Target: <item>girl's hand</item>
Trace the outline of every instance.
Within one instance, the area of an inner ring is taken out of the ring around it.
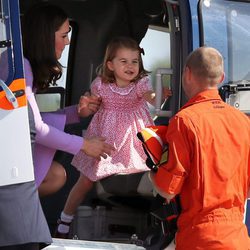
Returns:
[[[168,88],[167,87],[163,87],[163,97],[164,101],[166,98],[167,100],[169,96],[172,96],[172,91]]]
[[[79,101],[78,108],[78,115],[82,117],[85,117],[93,114],[99,109],[101,102],[101,97],[96,96],[92,95],[91,96],[89,92],[87,92],[82,96],[81,96]]]

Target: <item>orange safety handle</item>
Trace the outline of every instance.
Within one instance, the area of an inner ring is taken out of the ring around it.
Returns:
[[[16,79],[8,86],[11,91],[13,92],[23,90],[25,93],[25,86],[26,88],[25,79],[23,78],[19,79]],[[8,100],[4,91],[0,91],[0,109],[9,110],[10,110],[14,109],[12,105]],[[27,98],[25,94],[24,92],[24,94],[18,97],[18,96],[16,97],[18,102],[18,107],[28,106],[27,105]]]

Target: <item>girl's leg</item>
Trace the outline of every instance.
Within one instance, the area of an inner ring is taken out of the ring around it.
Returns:
[[[88,192],[90,191],[93,186],[93,182],[83,175],[80,175],[79,179],[78,180],[70,192],[65,205],[64,208],[63,212],[61,213],[61,217],[58,224],[57,230],[54,237],[63,238],[67,238],[69,233],[70,225],[74,217],[74,215],[78,207],[81,203],[85,197]]]
[[[41,197],[49,195],[54,193],[61,189],[64,184],[65,184],[66,180],[66,172],[63,166],[59,163],[55,161],[53,161],[47,174],[45,178],[41,184],[38,189],[39,195]]]

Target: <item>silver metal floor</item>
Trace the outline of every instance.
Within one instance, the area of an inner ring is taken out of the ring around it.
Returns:
[[[79,250],[77,249],[86,250],[145,250],[145,248],[131,244],[116,243],[104,242],[91,241],[77,240],[71,240],[59,239],[53,238],[53,243],[45,248],[43,249],[50,250]]]

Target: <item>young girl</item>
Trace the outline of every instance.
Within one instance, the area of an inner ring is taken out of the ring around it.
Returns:
[[[124,37],[119,37],[112,40],[107,47],[104,62],[98,76],[93,82],[91,86],[91,94],[102,97],[102,103],[99,110],[95,114],[86,132],[86,138],[94,136],[102,136],[107,138],[107,142],[114,146],[116,150],[109,156],[102,154],[99,161],[80,152],[74,156],[72,163],[81,173],[80,177],[70,193],[60,219],[55,237],[67,238],[69,230],[69,226],[73,218],[74,213],[86,194],[92,187],[94,182],[117,173],[130,174],[149,170],[145,163],[146,158],[141,144],[136,135],[140,131],[146,126],[154,125],[151,117],[147,103],[155,104],[155,94],[151,86],[146,70],[144,69],[140,52],[141,50],[136,41],[130,38]],[[166,98],[172,93],[168,90],[164,90],[164,94]]]

